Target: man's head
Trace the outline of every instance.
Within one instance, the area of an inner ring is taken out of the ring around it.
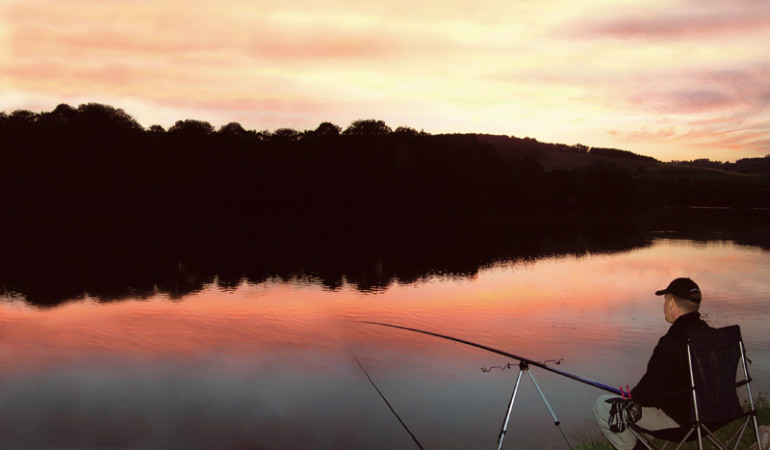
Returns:
[[[670,283],[666,289],[656,291],[655,294],[664,296],[664,312],[666,321],[672,323],[680,316],[691,312],[698,311],[702,297],[701,292],[697,284],[689,278],[677,278]]]

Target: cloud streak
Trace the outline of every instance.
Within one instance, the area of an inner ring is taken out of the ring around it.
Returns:
[[[652,7],[644,10],[634,9],[630,11],[618,8],[619,12],[613,14],[572,23],[569,28],[577,35],[584,37],[607,37],[627,39],[642,39],[663,40],[696,38],[710,40],[739,35],[751,35],[758,32],[764,34],[770,25],[770,4],[764,1],[750,0],[741,0],[726,2],[715,0],[692,0],[685,2],[671,2],[663,8]]]

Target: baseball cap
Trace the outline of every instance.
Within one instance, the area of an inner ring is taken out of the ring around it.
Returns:
[[[667,288],[654,292],[657,296],[668,294],[672,294],[678,297],[689,300],[696,303],[700,303],[702,298],[700,289],[696,283],[689,278],[676,278],[669,284]]]

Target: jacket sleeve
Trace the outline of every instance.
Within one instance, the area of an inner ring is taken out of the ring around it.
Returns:
[[[643,406],[655,406],[655,399],[666,393],[670,388],[671,372],[677,364],[663,336],[654,349],[651,357],[647,365],[647,370],[638,383],[631,391],[632,398]]]

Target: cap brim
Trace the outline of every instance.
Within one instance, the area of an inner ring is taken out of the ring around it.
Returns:
[[[665,290],[660,290],[655,292],[655,295],[659,296],[662,295],[664,295],[669,292],[668,291],[667,289],[663,289]]]

